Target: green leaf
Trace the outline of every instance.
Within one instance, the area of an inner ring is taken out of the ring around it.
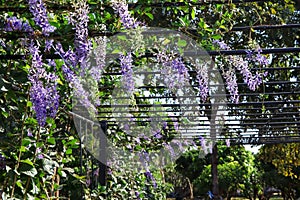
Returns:
[[[179,39],[177,45],[180,47],[185,47],[187,44],[188,43],[184,40]]]
[[[25,188],[23,188],[21,180],[18,180],[16,183],[16,184],[19,188],[23,190]]]
[[[128,38],[124,35],[118,35],[117,38],[121,40],[126,41],[127,39]]]
[[[222,36],[218,34],[215,34],[211,36],[213,40],[214,39],[217,40],[222,38]]]
[[[114,49],[112,52],[112,54],[117,54],[121,52],[119,49]]]
[[[28,138],[24,138],[22,141],[22,146],[28,147],[27,146],[29,145],[33,142],[30,138],[26,137]]]
[[[28,159],[24,160],[20,160],[21,163],[25,163],[33,167],[34,167],[34,166],[33,162]]]
[[[47,142],[52,145],[55,145],[56,143],[55,138],[53,137],[51,137],[47,139]]]
[[[66,154],[68,155],[72,154],[72,149],[67,149]]]
[[[195,8],[194,6],[191,12],[191,16],[193,20],[196,16]]]
[[[2,111],[1,113],[6,119],[9,115],[9,113],[4,111]]]
[[[150,13],[145,13],[152,21],[154,18],[154,16]]]

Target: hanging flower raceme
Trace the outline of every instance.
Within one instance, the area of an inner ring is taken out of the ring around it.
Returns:
[[[78,99],[80,103],[91,111],[96,113],[96,110],[89,98],[91,94],[88,93],[84,88],[83,84],[81,83],[80,76],[77,75],[74,71],[75,71],[76,61],[76,56],[74,52],[69,48],[69,50],[65,51],[60,43],[57,43],[54,48],[57,54],[63,59],[64,63],[62,66],[62,70],[65,77],[70,86],[73,90],[74,94],[73,95]]]
[[[59,104],[59,95],[57,89],[57,76],[53,73],[47,72],[43,65],[42,58],[40,54],[39,46],[32,43],[29,50],[32,57],[32,64],[29,73],[28,77],[32,85],[30,89],[30,99],[33,105],[33,108],[36,114],[37,120],[40,126],[44,126],[46,122],[46,117],[50,117],[54,118],[57,112]]]
[[[88,25],[89,19],[88,15],[89,11],[89,7],[86,1],[84,0],[76,0],[78,1],[73,1],[73,6],[75,10],[74,12],[70,14],[69,21],[74,27],[75,25],[75,38],[74,43],[75,49],[76,61],[80,64],[82,76],[85,73],[87,65],[86,60],[90,50],[91,50],[91,43],[88,39]]]
[[[196,62],[196,66],[197,76],[196,76],[198,81],[199,87],[199,92],[202,102],[205,102],[208,96],[209,91],[208,86],[208,70],[207,66]]]
[[[133,63],[132,57],[130,52],[129,51],[128,55],[124,56],[125,55],[120,55],[120,61],[122,77],[121,82],[122,82],[122,86],[125,91],[127,91],[127,93],[130,97],[133,94],[134,90],[134,83],[133,72],[133,68],[132,61]]]
[[[49,36],[50,33],[54,32],[56,28],[49,23],[48,18],[47,11],[45,5],[42,0],[28,0],[29,8],[30,12],[33,14],[35,23],[42,28],[42,32],[45,36]]]
[[[162,64],[162,68],[161,71],[163,75],[163,80],[165,85],[172,91],[175,89],[179,89],[184,87],[184,86],[189,80],[189,74],[187,69],[184,63],[183,62],[182,58],[178,57],[173,58],[173,56],[172,55],[168,55],[164,52],[161,52],[157,54],[157,58],[158,62]]]
[[[239,102],[238,88],[237,84],[236,71],[237,70],[241,73],[243,77],[244,83],[246,83],[249,89],[253,91],[257,89],[258,86],[262,84],[263,80],[263,77],[267,75],[267,73],[260,73],[256,72],[255,74],[252,73],[249,66],[251,62],[257,63],[260,65],[267,65],[268,63],[267,58],[261,54],[262,50],[259,47],[255,52],[251,51],[247,51],[247,60],[240,56],[235,56],[229,55],[225,62],[228,66],[225,67],[222,63],[221,66],[222,74],[226,82],[227,88],[231,96],[231,100],[235,103]],[[230,50],[229,46],[222,41],[216,40],[213,43],[217,45],[221,50]]]
[[[224,77],[226,83],[226,87],[229,92],[231,101],[237,104],[238,102],[239,104],[239,97],[237,81],[236,73],[235,73],[234,69],[231,68],[226,71],[222,66],[221,68],[223,77]]]
[[[128,3],[127,5],[126,1],[120,0],[114,0],[110,3],[112,3],[112,6],[115,11],[115,13],[119,15],[122,24],[126,29],[137,28],[141,23],[136,21],[131,15],[128,10]]]

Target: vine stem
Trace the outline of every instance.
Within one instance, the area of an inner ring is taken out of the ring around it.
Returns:
[[[12,186],[11,196],[13,199],[14,195],[15,187],[17,179],[17,171],[19,168],[22,152],[19,148],[19,152],[17,164],[16,164],[14,173],[14,178]],[[20,146],[22,146],[22,144],[24,136],[24,129],[25,125],[26,115],[28,108],[28,107],[26,104],[24,115],[22,122],[22,126],[21,137]],[[27,97],[27,103],[29,100],[29,93]]]
[[[28,189],[31,177],[30,179],[30,176],[28,176],[25,189],[24,194],[24,199],[26,199],[26,196]],[[37,146],[36,148],[33,161],[33,166],[35,163],[36,159],[38,151],[38,150]],[[39,128],[36,141],[37,142],[39,141],[40,137],[41,126],[39,126]]]

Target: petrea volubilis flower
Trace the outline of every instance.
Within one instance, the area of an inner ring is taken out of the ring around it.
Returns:
[[[132,61],[133,63],[132,57],[130,52],[129,51],[128,55],[120,55],[120,61],[122,77],[121,82],[122,80],[122,85],[124,90],[126,90],[128,95],[130,96],[133,94],[134,88],[134,83],[133,72],[133,68]]]
[[[128,3],[127,5],[126,1],[120,0],[114,0],[110,3],[112,3],[112,6],[115,11],[115,13],[119,15],[120,17],[121,22],[123,26],[127,29],[137,28],[140,24],[140,22],[137,22],[131,15],[128,10]]]
[[[88,15],[89,11],[89,7],[86,1],[84,0],[76,0],[78,1],[73,1],[73,6],[75,10],[76,11],[70,14],[69,22],[74,26],[75,26],[75,39],[74,43],[75,47],[75,52],[77,60],[81,66],[81,73],[85,73],[85,72],[87,65],[86,60],[88,55],[91,48],[91,43],[88,39],[88,25],[89,19]]]
[[[229,147],[230,147],[230,139],[226,139],[225,143],[226,141],[226,146]]]
[[[257,88],[263,81],[263,77],[267,75],[266,73],[260,73],[256,72],[254,75],[250,70],[250,66],[249,66],[252,61],[259,64],[260,65],[265,65],[269,64],[265,56],[261,55],[262,51],[262,49],[260,48],[256,48],[258,49],[254,52],[249,50],[246,51],[247,55],[247,57],[244,61],[243,57],[239,56],[234,56],[230,55],[224,62],[228,62],[228,68],[226,72],[223,66],[221,67],[222,71],[222,74],[226,81],[227,88],[231,96],[231,100],[236,103],[240,102],[239,101],[238,90],[237,84],[236,71],[234,70],[238,70],[241,73],[243,77],[244,83],[246,83],[249,89],[253,91],[257,89]],[[229,46],[224,43],[223,41],[215,40],[213,43],[217,45],[222,50],[230,50]]]
[[[196,75],[199,85],[199,90],[200,96],[202,101],[205,102],[208,96],[209,91],[208,86],[208,70],[206,66],[207,65],[203,65],[196,63],[197,65],[197,77]]]
[[[239,97],[238,90],[237,79],[235,71],[232,68],[231,70],[225,71],[223,71],[223,77],[225,78],[226,86],[227,90],[229,91],[230,97],[232,101],[232,102],[237,103],[239,102]]]
[[[33,104],[33,108],[36,114],[37,120],[40,126],[44,126],[46,121],[47,116],[54,118],[57,112],[59,105],[59,95],[57,89],[57,82],[56,84],[57,76],[54,74],[46,71],[43,65],[44,65],[42,61],[42,56],[40,55],[39,46],[37,46],[32,43],[29,48],[32,56],[32,64],[29,73],[28,77],[32,85],[30,89],[30,98]]]
[[[16,31],[20,31],[27,32],[30,36],[33,32],[33,30],[32,28],[27,21],[21,21],[23,20],[16,18],[18,17],[13,16],[6,19],[6,24],[5,22],[4,30],[9,32]]]
[[[28,0],[29,8],[30,12],[33,14],[35,23],[42,28],[42,32],[45,36],[49,36],[50,33],[54,32],[56,28],[49,23],[48,18],[47,11],[44,2],[41,0]]]
[[[186,84],[189,80],[189,76],[188,71],[181,58],[179,57],[171,58],[173,57],[172,55],[168,55],[164,52],[161,52],[157,54],[157,56],[158,62],[162,64],[162,68],[161,70],[163,77],[163,81],[166,86],[172,91],[175,89],[178,89],[183,88],[184,84]]]

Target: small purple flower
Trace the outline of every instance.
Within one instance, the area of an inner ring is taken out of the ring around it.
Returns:
[[[29,137],[33,137],[32,131],[29,129],[27,131],[27,136]]]
[[[162,123],[162,129],[166,130],[164,129],[166,129],[168,124],[166,123],[168,122],[164,121]]]
[[[49,40],[48,38],[45,42],[45,52],[50,52],[50,50],[53,44],[54,40],[52,39]]]
[[[95,171],[94,169],[94,176],[98,177],[99,175],[99,169],[98,167]]]
[[[140,194],[137,190],[135,193],[137,199],[140,200],[141,198],[140,199]]]
[[[37,157],[37,159],[43,159],[44,158],[43,154],[38,154]]]
[[[91,181],[88,177],[88,179],[86,179],[86,183],[87,187],[89,187],[91,183]]]
[[[229,147],[230,147],[230,141],[231,140],[227,139],[226,139],[225,143],[226,141],[226,146]]]
[[[0,46],[6,48],[6,46],[5,42],[1,39],[0,40]]]
[[[204,151],[206,151],[206,144],[205,137],[204,139],[201,135],[199,138],[201,146]]]
[[[155,133],[153,134],[156,139],[161,139],[162,137],[160,130],[156,130],[158,131],[152,131]]]
[[[253,55],[253,52],[250,50],[246,50],[246,54],[248,59],[252,59]]]
[[[268,61],[266,57],[260,54],[257,54],[255,58],[256,61],[261,65],[268,65],[269,62]]]

